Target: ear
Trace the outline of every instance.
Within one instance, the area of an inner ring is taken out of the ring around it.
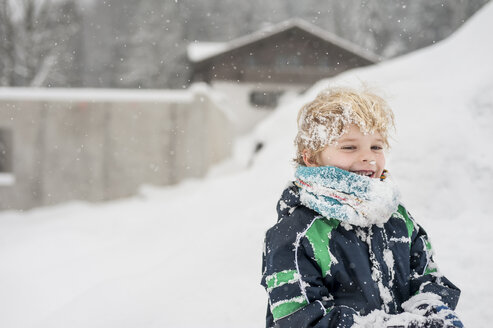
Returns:
[[[305,149],[302,152],[302,157],[304,162],[307,167],[315,167],[319,165],[314,161],[311,160],[311,153],[309,150]]]

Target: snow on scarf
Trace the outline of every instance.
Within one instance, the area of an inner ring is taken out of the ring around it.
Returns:
[[[363,176],[331,166],[311,167],[299,166],[296,171],[296,183],[300,189],[300,200],[302,204],[329,218],[334,218],[347,223],[358,226],[366,226],[385,223],[398,208],[399,200],[399,193],[394,183],[388,179],[376,179]]]

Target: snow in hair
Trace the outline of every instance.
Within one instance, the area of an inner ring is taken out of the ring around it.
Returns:
[[[304,165],[303,158],[303,150],[307,149],[311,155],[311,160],[328,145],[335,144],[340,137],[345,133],[351,124],[356,124],[364,134],[379,132],[383,138],[387,147],[388,145],[388,133],[390,128],[394,126],[394,117],[392,111],[384,99],[366,90],[359,91],[347,88],[330,88],[319,93],[315,99],[311,102],[302,107],[298,114],[298,133],[295,139],[295,143],[297,147],[297,154],[294,161],[298,164]]]

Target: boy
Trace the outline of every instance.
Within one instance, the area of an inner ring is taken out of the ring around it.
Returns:
[[[297,148],[295,181],[285,189],[277,205],[278,223],[266,232],[262,283],[269,295],[266,327],[463,327],[454,312],[460,293],[459,289],[439,273],[432,256],[432,250],[426,233],[399,202],[399,194],[393,183],[386,177],[384,149],[388,147],[388,133],[393,124],[393,113],[383,99],[369,92],[346,89],[333,89],[322,92],[313,101],[302,108],[298,115],[298,132],[295,142]]]

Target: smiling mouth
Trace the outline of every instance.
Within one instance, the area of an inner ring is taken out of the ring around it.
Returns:
[[[375,172],[370,170],[359,170],[357,171],[350,171],[353,173],[364,176],[370,177],[370,178],[374,176]]]

